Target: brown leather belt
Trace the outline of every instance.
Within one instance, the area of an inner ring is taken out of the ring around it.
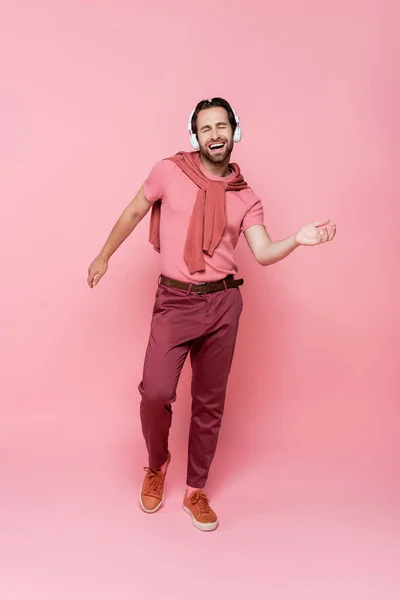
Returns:
[[[192,284],[172,279],[161,275],[159,279],[159,283],[165,285],[165,286],[193,292],[199,294],[207,294],[216,292],[231,288],[235,288],[243,285],[244,281],[243,279],[234,279],[234,275],[228,275],[225,279],[214,282],[212,282],[201,284]]]

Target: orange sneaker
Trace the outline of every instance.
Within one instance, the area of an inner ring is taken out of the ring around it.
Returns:
[[[170,452],[168,454],[167,463],[165,473],[160,470],[153,470],[148,467],[145,467],[146,475],[143,482],[140,493],[140,504],[142,509],[147,513],[155,513],[162,505],[164,498],[164,484],[167,471],[171,458]]]
[[[209,504],[209,500],[203,491],[194,491],[188,497],[185,493],[183,508],[192,518],[193,525],[201,531],[213,531],[218,527],[219,523],[216,513],[212,509]]]

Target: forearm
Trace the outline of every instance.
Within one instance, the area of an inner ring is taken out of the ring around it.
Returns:
[[[127,208],[121,215],[117,222],[115,224],[104,245],[99,254],[104,260],[108,261],[113,254],[133,231],[141,219],[140,215],[132,211]]]
[[[257,259],[260,264],[264,266],[270,265],[275,263],[281,260],[286,257],[290,254],[300,245],[295,240],[295,234],[289,237],[278,241],[272,242],[268,244],[264,244],[260,249],[258,253]]]

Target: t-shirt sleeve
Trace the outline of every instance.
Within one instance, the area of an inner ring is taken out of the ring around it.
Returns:
[[[254,225],[264,225],[264,212],[262,203],[253,191],[252,196],[252,202],[250,203],[250,207],[243,218],[241,226],[241,232],[243,233],[245,230]]]
[[[145,198],[152,203],[162,199],[169,184],[170,177],[174,167],[174,162],[167,160],[162,160],[154,165],[143,185]]]

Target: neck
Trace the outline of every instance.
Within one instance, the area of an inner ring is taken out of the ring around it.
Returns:
[[[200,153],[200,160],[203,168],[211,174],[217,177],[226,177],[229,173],[229,169],[230,155],[221,163],[216,164],[211,162]]]

